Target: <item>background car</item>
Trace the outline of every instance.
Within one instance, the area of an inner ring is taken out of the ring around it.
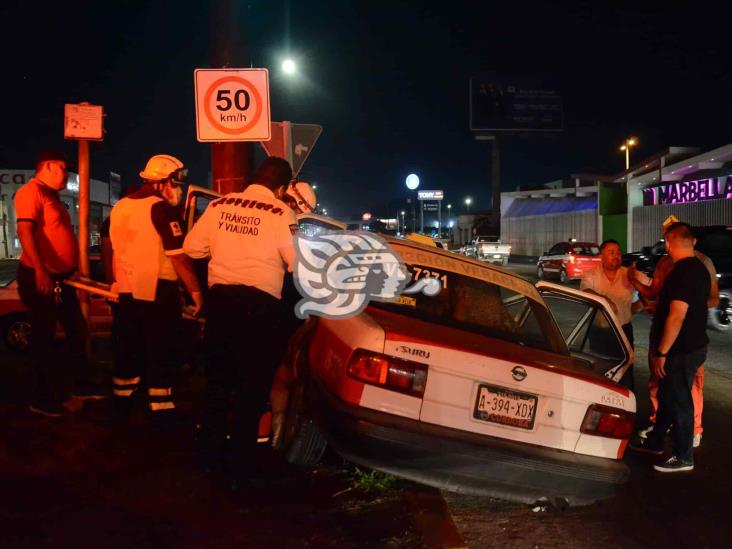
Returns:
[[[2,259],[0,263],[0,334],[5,347],[11,350],[20,352],[27,351],[30,347],[30,339],[31,327],[26,308],[23,304],[18,293],[17,270],[19,261],[15,259]],[[106,337],[110,335],[112,319],[111,308],[107,300],[100,296],[90,295],[90,327],[91,335],[95,337]],[[103,281],[104,277],[103,266],[99,255],[90,255],[90,275],[94,280]],[[63,331],[59,325],[57,331],[57,337],[63,337]]]
[[[617,383],[634,358],[629,344],[605,298],[543,281],[535,286],[517,275],[487,264],[408,241],[384,238],[403,259],[414,281],[424,278],[439,280],[442,289],[438,295],[407,294],[392,302],[373,302],[364,312],[347,319],[311,317],[292,342],[287,360],[297,379],[290,393],[282,446],[291,463],[317,464],[327,445],[355,463],[451,491],[485,495],[531,503],[540,498],[559,499],[577,505],[608,497],[627,479],[628,468],[620,461],[632,432],[636,405],[634,394]]]
[[[708,326],[718,331],[725,331],[732,330],[732,226],[717,225],[719,226],[693,227],[697,240],[696,249],[711,259],[715,266],[720,297],[720,301],[717,307],[710,308],[708,314]],[[637,269],[652,277],[657,263],[660,259],[667,254],[663,238],[651,247],[645,247],[639,252],[633,252],[623,255],[623,265],[628,266],[634,262]]]
[[[537,265],[537,275],[539,279],[555,278],[563,283],[569,280],[581,278],[584,272],[593,268],[601,263],[599,246],[597,243],[569,241],[555,244],[552,248],[539,258]]]

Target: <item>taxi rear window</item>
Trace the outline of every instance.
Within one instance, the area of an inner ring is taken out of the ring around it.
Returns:
[[[595,256],[600,254],[599,246],[576,245],[572,247],[572,253],[578,255],[582,255]]]
[[[439,282],[441,290],[437,295],[429,296],[422,293],[404,294],[394,302],[370,302],[372,306],[431,322],[513,342],[525,346],[555,352],[566,352],[560,347],[553,345],[548,333],[551,329],[549,313],[546,308],[518,293],[497,285],[471,277],[418,265],[407,265],[414,281],[431,277]]]

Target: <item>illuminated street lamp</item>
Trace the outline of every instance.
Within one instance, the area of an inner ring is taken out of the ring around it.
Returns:
[[[296,65],[293,60],[288,58],[282,62],[282,70],[286,75],[290,76],[295,74],[296,70]]]
[[[468,197],[466,199],[465,197],[466,213],[469,213],[469,208],[472,202],[472,198]]]
[[[400,232],[405,233],[406,231],[405,220],[405,216],[406,212],[403,210],[400,212],[401,216],[401,225]]]
[[[631,147],[637,146],[638,142],[637,138],[633,137],[629,137],[620,147],[620,151],[625,151],[625,167],[627,171],[629,168],[629,152]]]

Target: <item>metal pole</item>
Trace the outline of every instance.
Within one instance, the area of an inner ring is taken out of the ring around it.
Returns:
[[[501,193],[501,180],[500,157],[500,144],[498,135],[496,135],[493,140],[492,149],[492,210],[493,224],[497,226],[500,233]]]
[[[628,144],[626,142],[625,151],[625,158],[626,160],[625,165],[626,171],[629,170],[629,150],[630,148]]]
[[[423,234],[424,232],[424,201],[420,199],[420,233]]]
[[[90,272],[89,265],[89,213],[90,191],[90,173],[89,140],[78,140],[78,174],[79,178],[78,199],[78,231],[79,253],[79,271],[83,276],[88,277]],[[87,327],[85,345],[85,351],[88,359],[91,355],[91,342],[88,331],[90,312],[89,294],[83,291],[78,293],[81,311],[84,317]]]
[[[438,201],[438,238],[441,238],[441,201]]]
[[[210,32],[212,47],[213,66],[230,67],[241,58],[247,60],[243,41],[244,30],[239,23],[242,19],[237,13],[236,4],[233,0],[214,0],[211,7]],[[213,189],[223,194],[240,191],[249,183],[253,160],[253,149],[250,143],[242,142],[220,142],[211,144],[211,157]]]
[[[283,147],[285,154],[285,159],[290,165],[294,173],[293,161],[292,138],[292,131],[291,122],[287,121],[282,121],[283,143]]]

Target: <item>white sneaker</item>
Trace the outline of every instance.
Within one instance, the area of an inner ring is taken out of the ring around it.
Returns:
[[[650,426],[645,429],[639,430],[637,434],[640,439],[646,439],[649,434],[653,431],[655,425],[651,424]]]
[[[702,433],[698,433],[694,435],[693,440],[693,446],[694,448],[698,448],[700,446],[702,437]]]

